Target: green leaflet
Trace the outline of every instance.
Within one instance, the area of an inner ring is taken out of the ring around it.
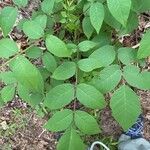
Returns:
[[[95,29],[97,33],[98,34],[101,28],[104,18],[104,8],[102,4],[98,2],[94,2],[96,3],[92,3],[90,9],[90,20],[92,25]]]
[[[44,30],[46,28],[47,22],[47,16],[45,15],[39,15],[34,19],[35,23],[36,21],[38,25],[39,24]]]
[[[82,26],[84,34],[85,34],[88,39],[92,36],[92,34],[94,31],[94,29],[92,25],[91,24],[90,17],[86,16],[85,16],[82,22]]]
[[[150,1],[148,0],[132,0],[132,9],[137,12],[140,13],[147,11],[149,11],[150,9]]]
[[[101,61],[100,63],[99,60],[92,58],[88,58],[86,59],[82,59],[78,61],[78,66],[80,69],[81,70],[85,72],[90,72],[95,69],[102,67]]]
[[[11,56],[15,55],[19,50],[19,49],[16,43],[13,41],[7,38],[4,38],[0,40],[0,57],[5,58],[9,58]]]
[[[25,87],[29,90],[34,91],[32,92],[36,92],[43,93],[44,86],[43,79],[39,71],[34,65],[30,63],[30,61],[26,59],[26,58],[22,56],[18,56],[12,63],[10,67],[12,71],[14,76],[18,82],[19,82]]]
[[[122,27],[119,34],[121,35],[130,33],[134,31],[134,29],[136,29],[138,27],[139,23],[138,17],[137,13],[136,13],[132,11],[130,11],[130,13],[126,27]]]
[[[140,59],[145,58],[149,56],[150,56],[150,46],[149,42],[150,38],[150,30],[148,30],[144,35],[144,36],[141,41],[140,44],[140,45],[137,56],[139,60]]]
[[[24,7],[28,4],[28,0],[13,0],[14,3],[20,7]]]
[[[120,30],[121,29],[121,25],[112,15],[109,10],[107,6],[105,6],[105,16],[104,21],[110,26],[116,29],[116,30]]]
[[[42,60],[43,64],[48,71],[52,73],[53,73],[56,68],[57,68],[57,64],[56,60],[54,56],[48,52],[45,52],[43,56],[42,55]]]
[[[135,92],[131,90],[128,86],[124,85],[123,85],[116,91],[115,92],[112,97],[110,101],[110,106],[112,110],[112,114],[114,118],[115,118],[125,131],[129,129],[136,121],[138,117],[141,113],[141,110],[140,101],[138,97]]]
[[[41,103],[43,99],[42,94],[38,93],[31,93],[27,88],[23,86],[19,83],[17,87],[17,91],[20,98],[34,108],[38,105],[40,104],[40,101]]]
[[[113,15],[113,17],[125,27],[126,26],[130,11],[131,5],[131,0],[107,0],[107,4],[111,14]]]
[[[13,85],[8,85],[6,86],[0,91],[2,100],[6,103],[10,101],[14,98],[15,92],[15,86]]]
[[[48,92],[44,101],[44,105],[52,110],[57,109],[59,109],[65,106],[71,102],[74,98],[74,86],[71,84],[63,84],[59,85],[55,87]]]
[[[39,67],[38,69],[40,72],[42,76],[44,81],[46,81],[47,78],[50,77],[50,74],[48,70],[44,67]]]
[[[86,52],[94,48],[97,44],[97,43],[91,41],[85,40],[87,41],[80,42],[78,45],[79,50],[83,52]]]
[[[56,132],[66,130],[71,124],[73,120],[73,112],[71,110],[65,109],[66,110],[56,112],[48,121],[44,126],[44,127],[50,131]]]
[[[10,71],[6,71],[8,72],[4,72],[0,73],[0,80],[1,80],[6,84],[10,84],[18,82],[17,81],[13,75],[14,74]]]
[[[43,12],[47,14],[51,14],[53,12],[53,8],[54,6],[55,0],[44,0],[41,4],[41,8]]]
[[[73,52],[69,49],[67,47],[65,43],[55,36],[51,35],[49,35],[48,37],[47,35],[46,42],[46,46],[49,51],[56,56],[61,57],[70,57],[72,53]]]
[[[65,62],[59,66],[58,65],[58,69],[57,67],[56,69],[53,73],[52,78],[56,79],[57,80],[65,80],[70,78],[75,75],[76,71],[76,64],[73,62]]]
[[[0,26],[3,32],[4,37],[6,37],[11,31],[15,23],[17,18],[18,12],[16,8],[7,6],[8,7],[4,7],[1,12],[0,17]]]
[[[107,45],[102,47],[101,47],[93,52],[89,57],[89,58],[93,58],[97,60],[98,60],[102,67],[105,67],[109,65],[115,60],[116,54],[113,46]]]
[[[106,93],[114,89],[119,83],[121,79],[122,73],[119,66],[117,65],[112,65],[110,66],[109,66],[105,68],[101,71],[99,72],[98,76],[94,77],[90,82],[90,84],[94,86],[100,91],[103,93]]]
[[[26,21],[23,25],[23,30],[26,35],[31,39],[38,39],[42,37],[43,37],[44,33],[44,29],[42,28],[40,24],[35,21],[31,20],[32,21]]]
[[[34,59],[38,58],[42,56],[42,49],[40,49],[40,48],[36,46],[33,46],[26,49],[26,55],[30,58],[34,58]]]
[[[74,53],[78,52],[77,51],[77,45],[73,43],[68,43],[67,46],[68,50],[69,49]]]
[[[109,32],[105,32],[101,31],[98,36],[97,34],[92,40],[92,41],[97,43],[102,47],[110,44],[111,42],[111,34]]]
[[[129,66],[124,67],[123,72],[123,76],[128,83],[129,84],[134,87],[145,90],[149,90],[150,88],[150,72],[144,71],[140,73],[140,69],[138,67],[131,65]]]
[[[106,103],[102,94],[94,87],[90,85],[83,83],[81,85],[80,83],[77,87],[77,93],[76,91],[77,98],[80,102],[81,103],[87,107],[94,109],[101,109],[105,107]]]
[[[148,0],[141,0],[143,1],[140,0],[140,5],[138,6],[140,6],[139,10],[140,12],[149,11],[150,9],[150,1]]]
[[[86,148],[86,147],[80,137],[75,130],[75,129],[72,128],[67,130],[66,131],[62,137],[61,138],[57,146],[57,150],[77,150],[77,149],[81,150],[85,150]]]
[[[136,50],[135,50],[131,48],[126,47],[122,48],[119,48],[118,51],[118,58],[123,64],[128,65],[132,63],[136,62],[137,58],[136,59],[137,54]]]
[[[26,19],[21,19],[17,25],[18,26],[16,26],[19,31],[22,31],[23,29],[23,24],[28,20]]]
[[[76,111],[75,114],[75,119],[74,117],[75,123],[75,124],[81,131],[82,132],[89,135],[96,134],[98,134],[100,131],[99,126],[97,122],[94,117],[83,111]]]

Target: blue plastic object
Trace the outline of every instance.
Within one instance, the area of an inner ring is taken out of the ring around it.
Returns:
[[[142,137],[143,125],[143,117],[144,116],[140,115],[137,120],[135,124],[130,128],[129,128],[127,132],[123,133],[126,135],[130,136],[132,140],[133,139],[140,138]]]

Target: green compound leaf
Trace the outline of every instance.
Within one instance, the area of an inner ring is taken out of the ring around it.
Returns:
[[[150,42],[149,44],[150,38],[150,30],[148,30],[144,35],[144,36],[141,41],[140,44],[140,45],[137,56],[139,60],[140,59],[145,58],[149,56],[150,56]]]
[[[43,79],[38,69],[32,64],[31,64],[29,60],[22,56],[18,56],[13,62],[11,65],[11,69],[15,78],[16,78],[18,82],[19,82],[25,87],[29,90],[33,91],[34,92],[44,93],[43,92],[44,86]]]
[[[84,41],[78,44],[78,47],[80,51],[85,52],[86,52],[94,48],[97,44],[97,43],[91,41],[85,40],[87,41]]]
[[[94,109],[101,109],[105,107],[106,103],[102,94],[94,87],[90,85],[82,83],[83,84],[79,84],[77,87],[77,98],[81,103],[87,107]]]
[[[40,24],[35,21],[31,20],[33,21],[26,21],[23,25],[23,30],[26,35],[31,39],[38,39],[42,37],[43,37],[44,33],[44,29],[42,28]]]
[[[73,52],[69,49],[67,47],[65,43],[55,36],[51,35],[49,35],[48,37],[47,35],[46,42],[46,46],[49,51],[56,56],[61,57],[70,57],[72,53]]]
[[[104,18],[104,8],[102,4],[98,2],[91,4],[90,11],[90,18],[92,26],[94,27],[97,33],[98,34],[101,28]]]
[[[71,84],[63,84],[59,85],[50,90],[49,93],[47,93],[44,103],[44,105],[52,110],[57,109],[59,109],[70,103],[74,98],[74,86]]]
[[[4,7],[1,12],[0,15],[0,28],[2,29],[4,37],[6,37],[11,31],[15,23],[17,18],[18,12],[16,8],[7,6],[8,7]]]
[[[54,6],[55,2],[55,0],[44,0],[41,4],[41,8],[43,12],[47,14],[51,14],[53,11]]]
[[[123,85],[114,93],[110,101],[110,106],[112,110],[112,114],[114,118],[115,118],[125,131],[129,129],[136,121],[138,117],[141,113],[141,110],[140,101],[138,97],[135,92],[131,90],[128,86],[124,85]]]
[[[82,26],[84,34],[85,34],[88,39],[92,36],[92,34],[94,31],[94,29],[92,25],[91,24],[90,17],[86,16],[85,17],[82,22]]]
[[[118,58],[123,64],[128,65],[135,62],[137,60],[136,55],[137,57],[137,52],[133,49],[131,48],[126,47],[118,49]]]
[[[20,7],[24,7],[27,6],[28,2],[28,0],[13,0],[14,3]]]
[[[15,92],[15,86],[13,85],[9,85],[5,86],[1,91],[1,94],[2,100],[6,103],[10,101],[14,98]]]
[[[144,71],[140,73],[140,68],[139,68],[135,66],[131,65],[132,66],[128,66],[124,67],[123,72],[123,76],[128,83],[129,84],[134,87],[145,90],[150,90],[150,72]]]
[[[48,121],[44,126],[44,128],[48,129],[50,131],[57,132],[65,130],[70,126],[73,120],[73,112],[71,110],[65,109],[66,110],[56,112]]]
[[[72,128],[67,130],[66,131],[64,134],[61,138],[57,146],[57,150],[85,150],[86,148],[86,147],[82,140],[75,130]]]
[[[131,5],[131,0],[107,0],[107,4],[110,11],[114,18],[119,22],[125,27],[126,26],[130,11]]]
[[[121,79],[122,73],[119,66],[117,65],[111,65],[113,66],[109,66],[105,68],[101,71],[99,72],[98,76],[94,77],[90,83],[92,85],[96,87],[100,92],[105,93],[106,93],[114,89],[119,83]]]
[[[11,56],[15,55],[19,50],[19,49],[16,43],[13,41],[7,38],[4,38],[0,40],[0,57],[5,58],[9,58]]]
[[[73,62],[65,62],[59,66],[58,65],[58,69],[57,67],[56,69],[53,73],[52,78],[56,79],[57,80],[65,80],[71,78],[74,74],[75,76],[76,70],[76,64]]]
[[[83,111],[76,111],[75,114],[75,119],[74,117],[75,124],[81,131],[82,132],[85,134],[92,135],[100,133],[100,129],[98,124],[95,118],[87,113]]]
[[[78,61],[78,66],[80,69],[81,70],[85,72],[90,72],[95,69],[97,69],[101,67],[102,67],[102,65],[100,61],[96,59],[92,58],[85,58],[87,59],[82,59]]]
[[[53,73],[54,71],[57,67],[57,63],[55,58],[51,53],[47,52],[46,51],[42,57],[42,61],[45,67],[49,72]]]
[[[93,58],[97,60],[98,60],[98,61],[101,65],[101,67],[105,67],[111,64],[115,60],[116,54],[113,46],[107,45],[102,47],[101,47],[93,52],[89,57],[89,58]]]

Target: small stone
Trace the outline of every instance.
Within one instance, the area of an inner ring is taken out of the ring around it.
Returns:
[[[4,121],[0,123],[0,125],[1,125],[3,130],[7,130],[9,128],[6,121]]]

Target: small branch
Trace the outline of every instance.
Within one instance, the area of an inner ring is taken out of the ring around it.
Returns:
[[[46,130],[47,129],[43,129],[43,131],[39,134],[38,138],[40,138]]]
[[[19,52],[14,56],[10,59],[0,66],[0,70],[1,69],[11,62],[11,61],[17,57],[18,57],[18,55],[25,53],[28,49],[27,47],[26,49]],[[29,47],[33,47],[31,46],[36,45],[39,44],[37,43],[43,40],[41,39],[37,40],[39,41],[34,41],[32,44],[31,42]],[[44,50],[46,49],[42,47],[43,51]],[[10,37],[11,39],[11,36]]]

